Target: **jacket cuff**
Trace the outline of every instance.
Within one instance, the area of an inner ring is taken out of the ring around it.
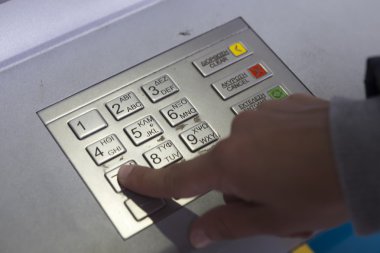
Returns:
[[[348,207],[356,230],[360,234],[367,234],[380,230],[380,96],[372,99],[358,101],[339,98],[333,98],[330,107],[330,128],[335,159],[345,198]]]

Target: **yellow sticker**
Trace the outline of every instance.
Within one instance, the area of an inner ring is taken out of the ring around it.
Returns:
[[[292,253],[314,253],[314,252],[307,244],[303,244],[301,245],[291,252]]]
[[[238,43],[235,43],[229,46],[229,50],[231,51],[233,55],[237,57],[241,55],[246,53],[247,51],[247,50],[244,45],[240,42],[236,42]]]

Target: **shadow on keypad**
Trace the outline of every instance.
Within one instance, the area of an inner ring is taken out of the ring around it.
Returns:
[[[122,189],[122,191],[128,198],[125,202],[126,206],[136,220],[140,221],[148,217],[153,221],[155,226],[167,238],[183,252],[191,252],[193,249],[188,240],[188,230],[191,222],[197,218],[198,216],[190,210],[174,201],[170,199],[161,199],[144,196],[126,189]]]
[[[164,199],[148,197],[129,190],[124,188],[122,191],[128,199],[125,202],[125,204],[128,209],[136,220],[140,221],[144,219],[149,216],[155,223],[167,216],[174,211],[182,207],[181,205],[174,201],[170,199]]]

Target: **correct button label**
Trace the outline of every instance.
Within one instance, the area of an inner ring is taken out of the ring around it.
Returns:
[[[223,100],[225,100],[251,87],[272,76],[272,72],[262,63],[257,63],[249,68],[245,69],[226,77],[223,79],[212,84],[212,87],[216,90]]]

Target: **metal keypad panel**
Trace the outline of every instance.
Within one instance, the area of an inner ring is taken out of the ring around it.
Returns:
[[[138,65],[42,110],[37,113],[61,148],[115,226],[120,235],[125,239],[169,215],[194,199],[159,199],[149,198],[122,189],[117,182],[117,173],[122,164],[139,164],[157,170],[175,163],[191,159],[208,151],[220,140],[229,136],[231,123],[236,115],[248,110],[256,110],[264,101],[284,99],[291,93],[310,93],[305,87],[249,26],[240,17]]]

